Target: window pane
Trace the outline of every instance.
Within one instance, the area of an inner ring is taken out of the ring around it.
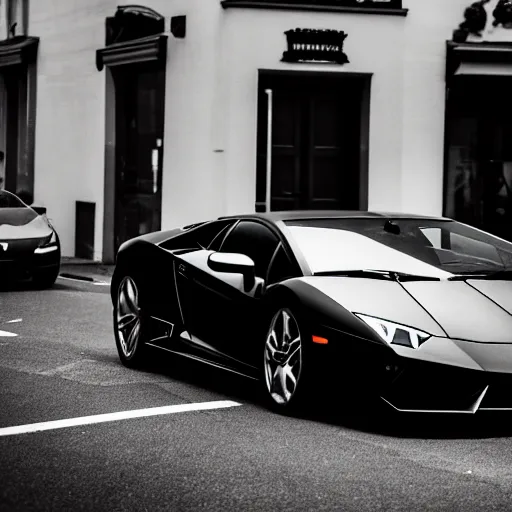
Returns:
[[[278,238],[266,227],[260,223],[248,221],[242,221],[227,237],[222,246],[221,252],[228,252],[245,254],[251,258],[255,264],[256,276],[265,278],[271,258],[279,242]]]
[[[226,228],[232,221],[221,220],[223,221],[216,221],[208,222],[197,227],[184,232],[181,234],[161,244],[162,247],[168,250],[172,250],[186,248],[198,248],[200,247],[207,248],[220,231]]]
[[[393,221],[400,229],[398,233],[387,231],[384,227],[387,219],[329,219],[286,222],[293,236],[313,272],[322,272],[363,269],[396,271],[435,277],[448,277],[452,274],[490,272],[505,268],[512,269],[512,243],[455,221],[449,221],[422,219],[394,219]]]
[[[275,283],[280,282],[288,278],[294,277],[298,275],[298,273],[295,265],[292,264],[281,244],[274,258],[270,267],[267,280],[267,284],[271,284]]]

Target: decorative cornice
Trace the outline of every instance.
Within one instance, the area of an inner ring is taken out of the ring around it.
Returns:
[[[401,0],[397,0],[389,2],[390,7],[377,6],[380,2],[367,1],[363,4],[356,1],[344,0],[222,0],[221,4],[223,8],[247,8],[308,11],[347,13],[381,15],[407,16],[409,9],[402,8]]]
[[[17,36],[1,41],[0,42],[0,67],[3,67],[15,65],[25,65],[36,60],[39,43],[39,37],[23,36]]]
[[[512,65],[512,43],[493,43],[489,42],[475,43],[458,43],[448,40],[447,45],[446,80],[450,81],[457,72],[462,63],[483,64]]]
[[[158,35],[120,43],[116,43],[96,51],[96,66],[99,72],[105,66],[115,66],[134,63],[157,61],[165,61],[167,49],[167,35]]]

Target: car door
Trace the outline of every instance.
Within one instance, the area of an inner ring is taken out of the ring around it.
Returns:
[[[207,329],[204,323],[204,311],[208,317],[208,292],[201,283],[207,286],[211,285],[203,274],[207,274],[207,258],[210,252],[205,250],[216,238],[224,233],[235,223],[237,219],[223,219],[191,226],[182,233],[160,244],[160,246],[173,254],[173,264],[169,266],[169,271],[172,275],[176,285],[179,308],[183,319],[185,329],[199,338],[204,338],[203,332]]]
[[[243,290],[231,288],[226,295],[226,304],[218,303],[217,321],[224,326],[223,346],[225,351],[240,360],[249,363],[258,364],[255,355],[254,346],[259,335],[261,312],[261,300],[258,295],[253,297],[244,293]],[[252,259],[255,264],[255,276],[263,281],[267,278],[270,263],[280,243],[280,239],[276,233],[263,223],[251,220],[242,220],[233,230],[228,233],[220,248],[219,252],[244,254]]]
[[[258,314],[259,300],[253,289],[249,294],[243,290],[242,275],[216,272],[208,268],[208,256],[214,252],[210,249],[178,256],[177,269],[178,280],[181,285],[179,298],[187,303],[182,305],[186,323],[197,344],[200,343],[215,356],[233,358],[240,362],[252,364],[250,354],[245,348],[254,331],[254,322]],[[265,279],[271,259],[280,241],[277,235],[269,228],[262,223],[251,220],[242,220],[230,231],[222,242],[218,240],[215,244],[215,248],[219,248],[219,252],[245,254],[254,261],[256,277]]]

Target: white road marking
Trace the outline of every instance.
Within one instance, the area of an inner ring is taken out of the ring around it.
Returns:
[[[14,337],[18,336],[17,334],[6,331],[0,330],[0,337]]]
[[[0,428],[0,437],[5,436],[43,431],[76,426],[80,426],[99,423],[152,416],[171,414],[182,412],[207,410],[233,407],[243,405],[233,401],[225,400],[227,401],[217,401],[197,403],[181,404],[152,408],[127,411],[59,420],[10,427]]]
[[[6,322],[7,324],[16,323],[22,322],[22,318],[18,318],[18,319],[11,320]]]

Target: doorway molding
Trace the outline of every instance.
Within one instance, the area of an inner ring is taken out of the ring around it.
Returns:
[[[102,49],[97,50],[96,55],[96,66],[99,72],[106,66],[115,66],[146,62],[166,62],[167,42],[168,36],[161,33],[160,35],[150,36],[146,38],[142,38],[132,41],[117,43],[113,44]]]
[[[165,20],[164,16],[150,8],[139,5],[118,6],[115,15],[105,18],[105,47],[96,50],[96,66],[99,72],[105,69],[105,125],[104,180],[103,239],[102,261],[106,263],[114,263],[116,254],[115,232],[116,156],[116,90],[114,76],[115,70],[122,66],[128,66],[134,64],[154,63],[165,70],[167,58],[167,43],[168,37],[165,33]]]

